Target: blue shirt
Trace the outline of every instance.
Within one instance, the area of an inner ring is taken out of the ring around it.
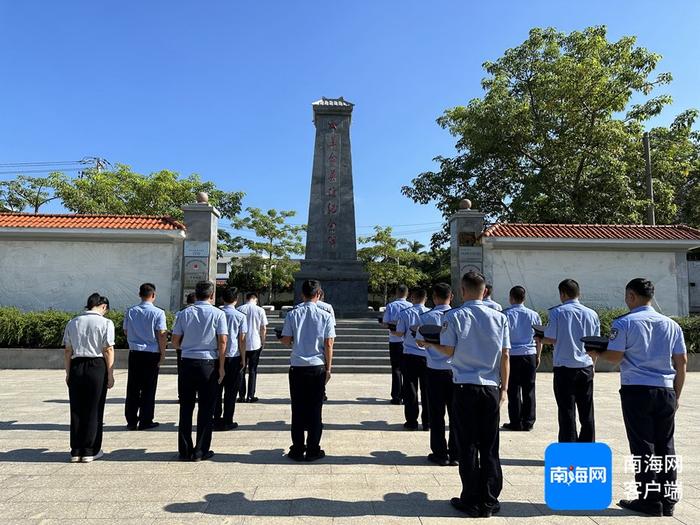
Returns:
[[[312,302],[306,302],[287,313],[283,324],[282,336],[289,336],[293,338],[293,344],[290,362],[291,366],[314,366],[325,365],[325,339],[335,338],[335,331],[331,315],[319,308]]]
[[[454,353],[451,359],[453,382],[457,384],[471,384],[493,386],[500,386],[501,381],[500,372],[502,350],[510,347],[508,323],[505,315],[487,306],[481,300],[472,300],[464,303],[461,307],[452,309],[444,315],[440,339],[442,345],[454,347]]]
[[[225,313],[206,301],[198,301],[193,305],[180,311],[173,329],[173,335],[182,335],[181,350],[181,357],[191,359],[218,359],[218,335],[228,335],[228,326]]]
[[[510,355],[515,356],[532,355],[536,354],[533,325],[541,325],[542,323],[540,316],[537,312],[526,307],[522,304],[515,304],[503,311],[508,320],[510,340],[511,344]]]
[[[627,314],[613,320],[608,350],[624,352],[620,367],[621,384],[672,388],[676,372],[673,366],[672,355],[685,354],[686,348],[682,329],[675,321],[657,312],[650,306],[642,306],[632,310]]]
[[[166,317],[164,311],[154,306],[151,302],[144,301],[139,304],[128,309],[125,313],[123,323],[123,329],[126,331],[128,344],[131,350],[158,353],[159,349],[157,335],[158,332],[162,332],[167,330]]]
[[[432,309],[420,315],[418,324],[420,326],[427,325],[442,326],[444,313],[452,308],[448,305],[437,305]],[[427,366],[432,369],[441,370],[451,370],[450,359],[448,356],[428,346],[425,350],[427,361]],[[425,340],[423,335],[417,331],[416,340],[421,341]]]
[[[247,319],[246,315],[237,310],[234,305],[225,305],[220,309],[225,313],[228,330],[228,334],[227,347],[225,355],[227,357],[236,357],[240,355],[239,344],[239,334],[246,334],[248,330],[247,325]]]
[[[420,324],[420,315],[428,311],[428,308],[421,304],[416,304],[408,308],[401,311],[398,319],[396,331],[403,333],[403,353],[406,354],[416,355],[425,357],[426,353],[425,349],[418,347],[414,337],[411,332],[410,328]]]
[[[562,366],[572,368],[582,368],[594,365],[593,361],[585,350],[581,338],[585,336],[600,336],[600,323],[597,313],[581,304],[577,299],[571,299],[558,306],[550,308],[548,322],[544,334],[546,338],[555,339],[553,358],[553,366]]]
[[[399,299],[387,304],[383,317],[383,321],[385,324],[392,323],[397,323],[402,310],[412,307],[412,303],[411,303],[405,299]],[[389,334],[389,342],[401,342],[404,340],[400,337]]]
[[[483,300],[483,304],[493,309],[498,311],[502,311],[503,310],[501,305],[489,297]]]

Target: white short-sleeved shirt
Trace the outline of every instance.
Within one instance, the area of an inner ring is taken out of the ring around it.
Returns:
[[[412,303],[404,299],[397,299],[387,305],[384,313],[382,322],[386,324],[393,323],[397,323],[400,315],[401,311],[412,306]],[[403,338],[389,334],[389,342],[399,343],[403,342]]]
[[[268,325],[268,320],[264,309],[251,301],[250,301],[236,308],[238,311],[246,315],[248,330],[245,344],[246,346],[246,351],[258,350],[262,348],[263,344],[260,337],[260,327]]]
[[[455,347],[451,362],[454,384],[471,384],[491,386],[500,386],[501,379],[500,370],[503,348],[510,348],[508,323],[505,315],[485,305],[479,300],[465,301],[461,307],[450,310],[443,316],[443,327],[440,337],[440,345]]]
[[[312,302],[307,302],[290,311],[285,318],[281,335],[294,338],[290,363],[294,367],[311,366],[325,365],[325,339],[335,338],[335,331],[330,314],[319,308]]]
[[[238,339],[240,334],[247,334],[247,318],[243,313],[238,311],[233,305],[224,305],[221,309],[225,314],[228,325],[228,335],[226,357],[235,357],[240,356],[239,341]]]
[[[84,357],[94,358],[99,357],[103,357],[103,350],[108,347],[114,346],[115,340],[115,328],[113,322],[96,312],[91,311],[87,311],[70,320],[65,329],[63,340],[64,345],[72,347],[72,354],[71,358]]]
[[[127,334],[128,345],[130,350],[158,353],[159,349],[157,333],[166,331],[167,329],[165,312],[148,301],[144,301],[138,305],[132,307],[127,310],[124,316],[123,327]]]
[[[617,318],[613,322],[607,350],[625,352],[620,365],[621,385],[637,385],[672,388],[676,373],[671,356],[687,353],[682,329],[675,321],[657,312],[650,306],[643,306],[632,310],[627,314]]]
[[[183,336],[181,344],[181,357],[189,359],[218,359],[218,335],[228,335],[228,326],[224,312],[205,301],[197,301],[195,304],[181,311],[178,316],[172,334]]]

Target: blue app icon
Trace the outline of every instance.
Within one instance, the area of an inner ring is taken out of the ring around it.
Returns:
[[[553,443],[548,446],[545,452],[545,474],[544,487],[546,504],[553,510],[601,510],[609,507],[612,499],[612,453],[608,445],[603,443]]]

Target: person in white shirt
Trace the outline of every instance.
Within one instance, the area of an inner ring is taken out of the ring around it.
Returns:
[[[482,301],[485,305],[499,312],[503,310],[502,306],[498,303],[492,299],[493,285],[488,282],[485,287],[483,300]]]
[[[95,292],[87,298],[86,311],[71,320],[67,325],[64,332],[66,382],[69,390],[70,410],[71,417],[70,432],[71,462],[91,462],[102,457],[103,419],[107,389],[113,388],[114,382],[113,374],[115,329],[112,321],[103,317],[109,309],[109,300]]]
[[[258,397],[255,396],[256,391],[257,371],[261,353],[263,349],[267,333],[267,328],[268,322],[265,311],[262,307],[258,306],[258,295],[254,292],[250,292],[246,294],[246,303],[236,308],[246,316],[248,330],[245,342],[246,358],[246,368],[248,371],[248,382],[246,386],[245,369],[242,373],[238,402],[246,402],[253,403],[258,401]]]

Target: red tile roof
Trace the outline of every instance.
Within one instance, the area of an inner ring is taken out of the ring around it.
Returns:
[[[700,241],[700,230],[683,225],[611,225],[589,224],[537,224],[515,223],[498,223],[487,228],[481,236],[486,237],[533,238],[578,239],[607,239],[630,240],[655,240],[662,241],[685,240]]]
[[[137,230],[186,230],[185,225],[167,216],[121,215],[93,214],[39,214],[17,213],[0,213],[0,228],[49,228],[72,229],[114,229]]]

